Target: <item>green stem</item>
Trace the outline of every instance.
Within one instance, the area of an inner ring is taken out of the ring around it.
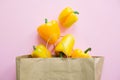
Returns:
[[[45,23],[49,22],[48,21],[46,17],[45,19]]]
[[[91,48],[89,48],[84,51],[85,55],[88,51],[91,51]]]
[[[37,47],[33,46],[33,49],[36,50],[36,48]]]
[[[74,11],[75,14],[79,14],[79,12],[78,11]]]
[[[64,53],[63,52],[59,52],[60,59],[61,58],[62,58]]]

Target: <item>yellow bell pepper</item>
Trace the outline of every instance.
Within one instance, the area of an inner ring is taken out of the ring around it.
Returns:
[[[33,48],[34,50],[31,55],[33,56],[31,57],[38,58],[51,58],[52,57],[50,52],[48,50],[44,45],[41,44],[35,47],[34,45]]]
[[[48,40],[48,43],[53,44],[57,41],[60,36],[60,29],[58,25],[58,22],[54,20],[53,20],[50,22],[47,21],[47,19],[45,19],[45,24],[40,25],[37,29],[38,33],[41,37],[42,38],[47,42]]]
[[[56,45],[55,50],[55,52],[57,55],[61,55],[59,54],[62,53],[68,57],[72,56],[71,55],[72,50],[75,42],[74,37],[70,34],[68,34],[64,36],[60,42]]]
[[[86,52],[91,51],[91,48],[89,48],[84,52],[80,49],[75,49],[72,54],[71,57],[74,58],[91,58],[91,56]]]
[[[73,9],[69,7],[66,7],[60,14],[58,18],[59,21],[61,25],[65,27],[69,27],[73,24],[78,20],[78,16],[75,14],[79,14],[79,12],[75,11],[73,11]]]

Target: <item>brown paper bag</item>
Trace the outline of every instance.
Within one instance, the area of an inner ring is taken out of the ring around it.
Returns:
[[[21,56],[16,58],[16,66],[17,80],[100,80],[102,68],[104,58],[100,56],[97,56],[92,58],[86,59],[88,58],[78,58],[74,59],[70,58],[45,58],[47,59],[41,58],[31,58],[31,56],[29,55],[24,55],[26,56]]]

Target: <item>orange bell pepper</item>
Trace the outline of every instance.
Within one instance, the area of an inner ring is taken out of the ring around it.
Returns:
[[[86,52],[91,51],[91,48],[89,48],[84,52],[80,49],[75,49],[72,54],[71,57],[74,58],[91,58],[91,56]]]
[[[58,19],[60,23],[63,27],[69,27],[73,24],[78,20],[78,16],[75,14],[79,14],[79,12],[75,11],[73,11],[73,9],[69,7],[66,7],[60,14],[58,18]]]
[[[48,22],[47,19],[45,19],[45,24],[40,25],[37,29],[38,33],[41,36],[41,38],[43,38],[47,42],[48,41],[48,43],[53,44],[58,40],[58,38],[60,37],[60,28],[59,29],[58,22],[54,20],[51,21],[51,22]],[[48,41],[49,40],[49,41]]]

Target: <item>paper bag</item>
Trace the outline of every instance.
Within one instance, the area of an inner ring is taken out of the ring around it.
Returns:
[[[31,58],[31,56],[30,55],[26,55],[24,56],[20,56],[16,58],[16,66],[17,80],[100,80],[102,68],[104,58],[100,56],[96,56],[92,58],[75,58],[77,59],[69,58]]]

